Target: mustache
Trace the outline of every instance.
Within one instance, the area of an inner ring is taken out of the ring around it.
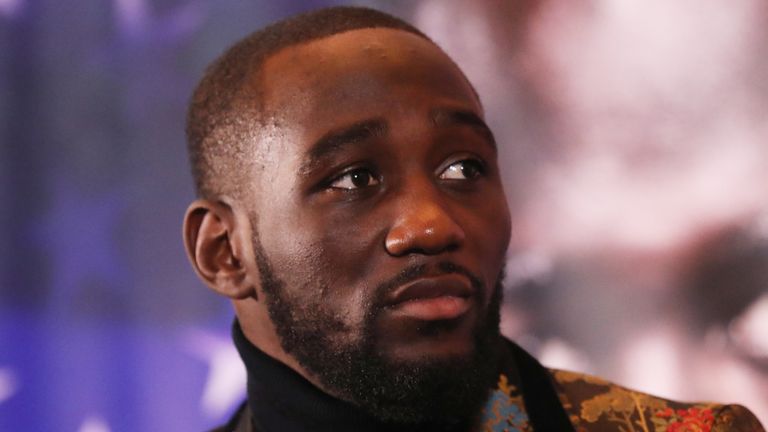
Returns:
[[[387,295],[398,287],[423,277],[428,276],[435,276],[447,274],[459,274],[467,277],[471,284],[475,295],[480,296],[484,295],[485,291],[485,285],[479,277],[467,268],[449,261],[442,261],[433,265],[421,264],[408,266],[402,270],[394,277],[378,285],[375,289],[377,304],[382,304]]]

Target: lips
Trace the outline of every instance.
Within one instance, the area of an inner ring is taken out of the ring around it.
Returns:
[[[474,292],[472,285],[465,276],[458,274],[448,274],[436,276],[421,278],[401,286],[394,290],[389,300],[389,306],[394,314],[419,320],[429,321],[453,319],[465,314],[471,308]]]

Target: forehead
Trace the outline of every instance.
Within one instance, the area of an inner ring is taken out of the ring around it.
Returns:
[[[457,105],[480,113],[480,107],[473,91],[459,69],[442,51],[429,41],[412,33],[393,29],[361,29],[342,33],[284,49],[267,59],[258,78],[266,117],[279,124],[318,130],[369,116],[376,116],[401,110],[413,110],[435,108],[421,105]]]

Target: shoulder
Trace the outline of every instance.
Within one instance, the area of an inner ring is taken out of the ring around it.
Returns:
[[[615,430],[655,432],[711,431],[762,432],[766,431],[750,411],[740,405],[725,405],[707,402],[685,403],[664,399],[626,388],[595,376],[560,370],[550,369],[548,370],[561,401],[577,431]]]

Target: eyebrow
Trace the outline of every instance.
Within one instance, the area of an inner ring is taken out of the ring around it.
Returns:
[[[485,122],[479,115],[472,111],[463,109],[447,108],[436,108],[430,112],[430,116],[433,123],[437,126],[445,126],[464,125],[469,126],[485,138],[488,144],[492,147],[494,151],[497,150],[495,138],[491,130]]]
[[[373,118],[360,121],[331,131],[325,134],[312,145],[308,153],[307,159],[301,166],[301,172],[306,173],[311,171],[325,159],[348,146],[358,144],[363,142],[386,134],[388,127],[384,118]]]
[[[347,147],[386,135],[389,126],[383,116],[359,121],[333,130],[324,135],[311,146],[305,161],[301,164],[300,172],[306,174],[311,173],[317,166],[322,166],[324,160]],[[451,108],[436,108],[430,111],[429,116],[433,124],[440,127],[463,125],[469,126],[483,137],[488,145],[496,152],[497,147],[493,133],[481,117],[471,110]]]

